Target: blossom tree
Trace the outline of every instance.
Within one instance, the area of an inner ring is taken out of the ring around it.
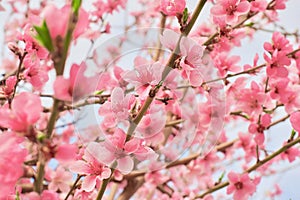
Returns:
[[[290,191],[285,191],[279,183],[264,188],[263,182],[274,175],[286,172],[290,166],[299,168],[300,94],[300,62],[299,35],[297,31],[288,31],[280,21],[280,13],[288,11],[288,0],[200,0],[193,2],[185,0],[90,0],[64,0],[60,1],[44,0],[2,0],[0,4],[0,13],[3,17],[4,31],[1,36],[4,40],[1,50],[0,109],[0,199],[34,199],[38,200],[55,199],[109,200],[142,199],[230,199],[239,200],[252,198],[261,199],[273,199]],[[257,44],[261,50],[249,52],[246,41]],[[281,130],[276,127],[284,123],[290,129]],[[264,33],[264,39],[257,39],[260,32]],[[278,137],[273,133],[279,131],[282,137]],[[119,24],[125,18],[125,24]]]

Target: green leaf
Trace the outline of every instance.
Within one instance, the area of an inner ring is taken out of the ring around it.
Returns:
[[[17,190],[15,200],[21,200],[20,197],[20,195],[18,191]]]
[[[182,20],[183,24],[186,24],[189,16],[188,10],[186,7],[183,12],[183,16]]]
[[[82,0],[73,0],[72,3],[72,10],[77,16],[78,14],[78,12],[82,2]]]
[[[48,49],[49,52],[50,50],[50,52],[54,50],[53,44],[52,43],[52,39],[50,35],[50,33],[45,20],[44,20],[41,26],[34,26],[35,31],[36,29],[37,35],[35,37],[44,47]]]
[[[105,91],[103,90],[97,90],[99,91],[95,91],[94,94],[95,95],[100,95]]]

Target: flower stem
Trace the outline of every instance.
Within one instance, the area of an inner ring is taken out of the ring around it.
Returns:
[[[96,200],[101,200],[105,192],[107,186],[111,179],[115,169],[114,170],[114,166],[117,164],[113,164],[113,167],[111,167],[111,174],[109,178],[103,180],[101,187],[96,198]]]

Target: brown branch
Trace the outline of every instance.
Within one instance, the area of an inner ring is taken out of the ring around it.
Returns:
[[[299,143],[300,143],[300,137],[298,137],[298,138],[286,144],[282,147],[272,154],[266,157],[262,160],[261,160],[246,170],[245,171],[244,173],[249,173],[256,170],[258,168],[274,158],[287,150],[293,146]],[[209,189],[205,192],[201,194],[196,196],[195,199],[199,198],[203,198],[204,197],[208,194],[212,193],[229,185],[229,183],[228,181],[219,184]]]

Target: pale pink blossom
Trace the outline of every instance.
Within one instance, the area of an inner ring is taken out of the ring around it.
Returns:
[[[5,86],[1,87],[1,89],[0,93],[3,93],[3,96],[4,94],[6,98],[11,98],[9,97],[13,94],[15,85],[17,81],[17,80],[16,76],[10,76],[5,82]]]
[[[185,8],[186,4],[185,0],[161,0],[160,3],[160,9],[165,15],[174,16],[182,14]]]
[[[292,126],[295,130],[296,131],[299,133],[300,133],[300,113],[298,110],[297,112],[293,112],[290,117],[290,121],[292,125]]]
[[[192,85],[195,86],[199,86],[202,84],[203,80],[201,67],[203,67],[202,60],[203,55],[204,51],[204,47],[198,44],[197,42],[190,38],[186,37],[182,37],[180,41],[180,52],[176,52],[181,56],[180,63],[180,67],[182,67],[182,77],[189,80]],[[160,40],[163,46],[170,49],[170,50],[174,50],[176,46],[176,43],[179,38],[179,34],[173,31],[169,30],[165,30],[160,38]]]
[[[144,96],[147,95],[149,91],[151,86],[154,86],[158,84],[161,80],[162,76],[162,72],[164,68],[159,62],[151,63],[150,63],[145,59],[141,57],[137,56],[134,61],[135,69],[136,70],[126,71],[122,74],[122,78],[126,81],[134,85],[137,92]]]
[[[251,6],[251,11],[256,12],[261,12],[265,11],[268,5],[268,2],[265,0],[255,0],[250,2]]]
[[[290,163],[294,161],[297,157],[300,157],[300,150],[296,147],[291,147],[289,148],[285,151],[282,153],[281,154],[281,158],[283,159],[287,159]],[[287,143],[282,144],[284,145]]]
[[[69,5],[67,5],[59,9],[53,4],[51,4],[44,8],[43,14],[48,28],[52,39],[54,39],[58,36],[61,36],[63,39],[66,33],[69,19],[71,8]],[[60,19],[58,20],[52,20],[54,19]]]
[[[134,169],[134,164],[133,157],[137,158],[137,159],[142,161],[151,158],[155,158],[155,154],[152,149],[143,145],[141,140],[134,138],[126,142],[126,135],[124,131],[118,128],[117,128],[112,136],[108,138],[102,143],[91,142],[87,147],[87,151],[100,162],[105,164],[106,166],[110,166],[116,165],[116,169],[118,169],[121,173],[126,174],[130,173]]]
[[[181,60],[180,65],[183,70],[183,74],[182,72],[183,77],[188,79],[193,86],[199,86],[203,83],[203,79],[200,68],[202,66],[203,68],[202,62],[202,58],[204,50],[204,47],[198,44],[192,39],[185,37],[183,37],[180,42],[180,53],[182,57]]]
[[[124,120],[128,120],[131,108],[134,104],[136,98],[132,95],[126,95],[125,97],[124,90],[119,87],[115,87],[117,88],[114,88],[111,94],[111,97],[110,101],[106,101],[100,108],[99,110],[99,114],[104,117],[104,119],[102,125],[105,127],[111,127],[115,126],[118,122],[120,122]]]
[[[15,194],[15,185],[20,177],[24,174],[23,168],[23,163],[25,160],[27,154],[27,150],[21,147],[21,143],[23,142],[23,138],[18,137],[15,133],[9,132],[2,132],[0,135],[0,186],[1,184],[0,191],[0,199],[6,199],[9,194]]]
[[[87,149],[86,149],[82,158],[82,160],[78,160],[73,163],[70,167],[70,170],[81,175],[85,175],[85,177],[82,184],[82,189],[83,189],[88,192],[90,192],[95,188],[97,181],[101,181],[110,177],[111,173],[111,172],[110,168],[104,166],[103,163],[99,162],[97,157],[95,156],[98,156],[94,154]]]
[[[219,0],[217,4],[212,7],[211,12],[213,16],[220,17],[225,17],[225,19],[226,23],[232,25],[238,22],[239,16],[243,15],[248,13],[250,9],[250,4],[248,1],[236,0]]]
[[[50,179],[50,182],[48,186],[48,189],[55,192],[59,190],[64,193],[67,193],[70,189],[70,185],[72,182],[73,181],[72,174],[63,167],[61,166],[60,166],[54,171],[48,171],[49,174],[48,175]]]
[[[87,69],[87,65],[83,61],[80,65],[74,64],[71,67],[70,72],[70,76],[69,78],[65,78],[61,76],[57,77],[54,83],[54,96],[60,100],[69,101],[75,100],[76,101],[85,96],[96,90],[96,86],[89,83],[93,83],[97,80],[96,77],[88,77],[84,75],[84,73]]]
[[[259,144],[259,146],[263,145],[265,139],[264,134],[264,130],[266,130],[271,123],[271,116],[269,114],[265,114],[263,115],[262,115],[259,123],[252,123],[250,124],[248,129],[250,133],[255,134],[255,138],[254,138],[258,146]]]
[[[37,122],[40,117],[40,113],[42,112],[41,100],[40,99],[37,95],[25,92],[22,92],[14,98],[11,105],[11,109],[10,110],[7,106],[3,106],[0,110],[0,126],[12,129],[12,130],[20,132],[26,132],[30,130],[31,126],[32,126]]]
[[[227,188],[227,194],[229,194],[234,193],[233,198],[235,200],[247,200],[256,190],[256,186],[260,181],[260,179],[256,179],[252,180],[249,178],[248,174],[239,174],[232,172],[228,173],[229,185]]]

